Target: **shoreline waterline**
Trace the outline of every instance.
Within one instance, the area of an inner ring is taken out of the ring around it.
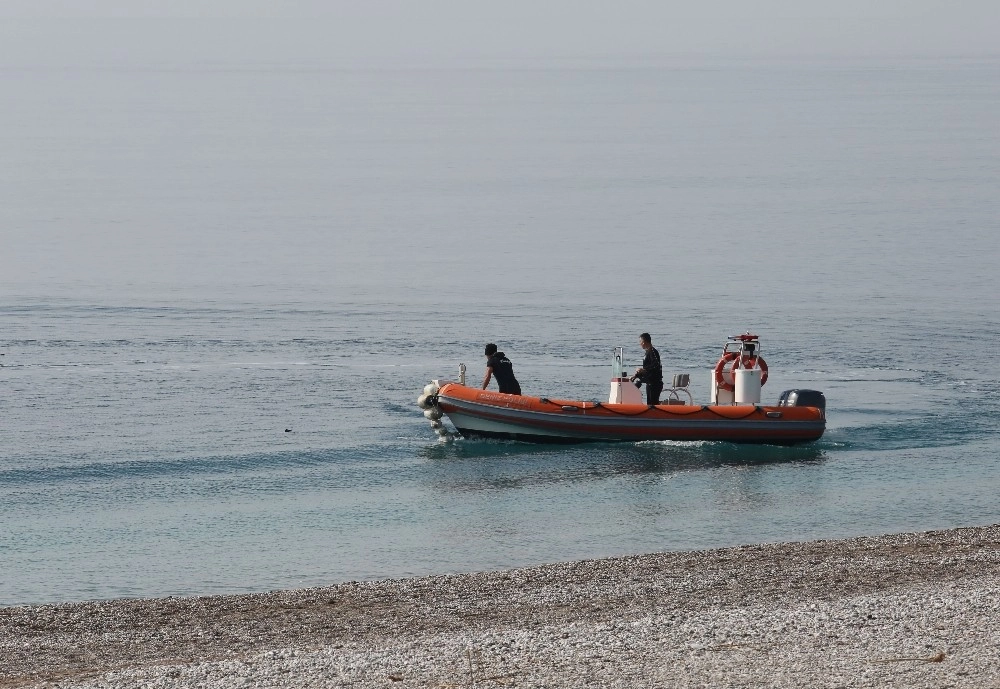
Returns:
[[[827,686],[983,686],[1000,671],[995,651],[1000,633],[1000,524],[916,533],[650,554],[476,573],[346,583],[325,587],[242,595],[152,599],[128,599],[0,608],[0,687],[71,686],[282,686],[575,686],[589,682],[602,686],[699,686],[722,682],[729,686]]]

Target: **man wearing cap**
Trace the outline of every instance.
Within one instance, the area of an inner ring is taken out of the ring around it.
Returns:
[[[501,393],[520,395],[521,391],[519,384],[514,375],[512,364],[503,351],[499,352],[496,344],[490,343],[485,346],[485,355],[487,359],[487,366],[483,382],[482,389],[486,389],[493,375],[495,376]]]
[[[645,353],[641,367],[637,369],[631,380],[640,383],[646,383],[647,405],[659,405],[659,397],[663,389],[662,367],[659,352],[652,346],[650,333],[642,333],[639,340],[641,346]]]

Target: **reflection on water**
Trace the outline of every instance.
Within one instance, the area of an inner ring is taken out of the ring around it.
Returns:
[[[503,490],[570,482],[597,482],[628,475],[667,475],[684,472],[713,470],[723,468],[749,468],[783,464],[815,464],[826,460],[826,450],[812,446],[785,447],[752,445],[742,446],[720,442],[683,442],[597,443],[571,447],[541,445],[511,441],[485,440],[459,440],[424,447],[420,455],[433,462],[432,482],[438,489],[454,491]]]

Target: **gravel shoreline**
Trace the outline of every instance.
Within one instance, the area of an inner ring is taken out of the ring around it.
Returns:
[[[918,533],[588,560],[503,571],[343,584],[327,587],[232,596],[105,601],[0,608],[0,687],[439,687],[1000,687],[1000,525]]]

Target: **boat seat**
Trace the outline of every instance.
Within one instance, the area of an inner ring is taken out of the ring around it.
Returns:
[[[669,405],[674,404],[683,404],[685,403],[681,398],[679,393],[687,395],[688,403],[693,404],[693,398],[688,388],[690,381],[690,374],[682,373],[684,374],[674,374],[671,387],[667,388],[662,392],[666,394],[666,399],[661,401],[661,404]]]

